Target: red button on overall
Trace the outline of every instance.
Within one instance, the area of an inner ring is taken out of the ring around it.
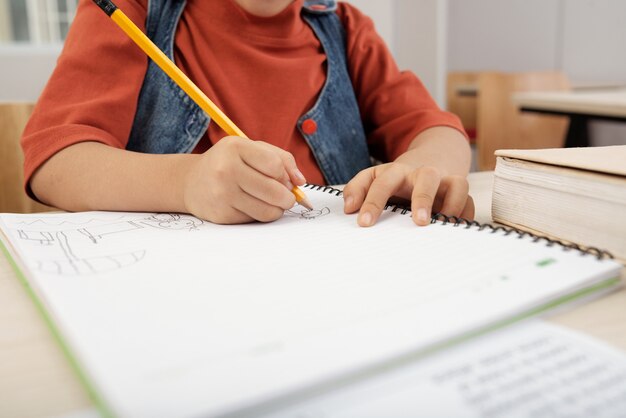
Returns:
[[[305,134],[309,135],[313,135],[317,130],[317,123],[312,119],[306,119],[302,124],[302,130]]]
[[[322,11],[327,9],[327,6],[325,5],[320,4],[317,4],[309,6],[311,8],[309,9],[315,10]]]

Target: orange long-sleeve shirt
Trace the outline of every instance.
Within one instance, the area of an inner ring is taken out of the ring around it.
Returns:
[[[189,0],[176,30],[175,45],[175,62],[250,138],[271,143],[291,152],[310,183],[323,184],[324,180],[311,151],[296,127],[297,120],[313,106],[325,80],[325,55],[312,30],[300,16],[303,0],[296,0],[277,16],[259,17],[246,12],[233,0]],[[77,13],[56,68],[40,98],[22,138],[25,161],[26,185],[36,169],[61,149],[82,141],[98,141],[114,147],[126,148],[148,59],[91,0],[80,0]],[[411,72],[400,72],[381,38],[377,34],[371,20],[352,6],[339,2],[338,14],[346,30],[349,69],[363,119],[371,154],[381,160],[392,160],[404,152],[413,138],[420,132],[432,126],[449,126],[462,130],[462,125],[456,117],[439,109],[418,79]],[[119,0],[115,3],[144,31],[147,13],[147,0]],[[193,152],[203,152],[226,135],[212,122],[207,133]]]

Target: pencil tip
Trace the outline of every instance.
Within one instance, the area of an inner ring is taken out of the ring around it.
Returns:
[[[307,209],[309,210],[313,210],[313,206],[310,203],[306,198],[302,198],[299,203],[301,205]]]
[[[292,191],[296,197],[296,201],[302,206],[308,209],[309,210],[313,210],[313,207],[307,198],[304,192],[301,190],[296,186],[294,186],[292,190]]]

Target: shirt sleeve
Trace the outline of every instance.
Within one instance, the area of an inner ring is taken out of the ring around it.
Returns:
[[[80,0],[76,15],[55,68],[37,103],[21,139],[21,143],[25,159],[24,166],[26,190],[32,195],[28,186],[31,176],[49,158],[64,148],[81,141],[95,141],[119,148],[125,148],[135,116],[137,101],[147,66],[147,57],[100,8],[90,0]],[[119,0],[115,4],[144,31],[146,15],[146,0]]]
[[[458,117],[439,108],[419,79],[410,71],[400,71],[385,43],[375,30],[372,20],[354,7],[344,3],[339,3],[338,13],[346,30],[348,65],[366,133],[371,155],[382,161],[392,161],[405,152],[412,141],[420,132],[435,126],[448,126],[458,130],[467,136]]]

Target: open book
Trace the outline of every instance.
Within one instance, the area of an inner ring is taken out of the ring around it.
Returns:
[[[608,146],[603,147],[520,150],[500,150],[496,151],[497,161],[494,178],[494,188],[492,204],[492,215],[495,221],[584,246],[607,250],[626,263],[626,223],[617,219],[626,212],[626,146]]]
[[[0,219],[6,246],[22,272],[21,276],[35,291],[34,298],[45,307],[102,412],[122,416],[220,416],[226,414],[258,414],[391,368],[396,368],[441,349],[555,307],[609,291],[619,284],[620,264],[512,232],[441,217],[425,228],[416,228],[404,210],[389,208],[374,228],[358,228],[355,217],[344,215],[340,191],[312,186],[306,192],[316,210],[310,212],[296,206],[275,223],[226,226],[210,224],[188,215],[168,214],[87,212],[72,214],[2,215]]]
[[[587,336],[538,319],[534,319],[493,332],[392,370],[382,372],[371,377],[268,414],[261,418],[296,418],[300,417],[347,418],[541,418],[587,417],[600,418],[623,418],[626,407],[626,353]]]

